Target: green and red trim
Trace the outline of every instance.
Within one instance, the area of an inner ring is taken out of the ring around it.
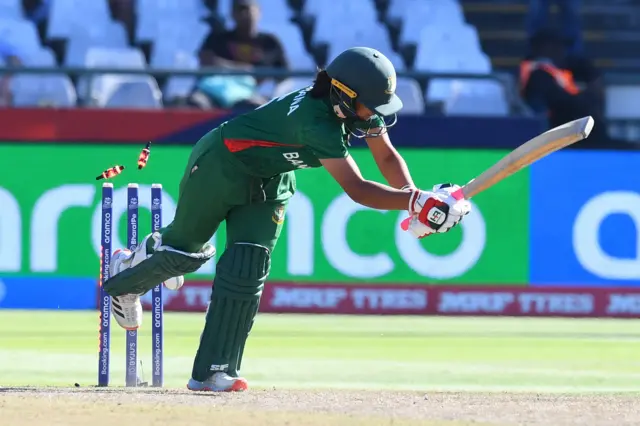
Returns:
[[[295,145],[278,143],[274,142],[260,140],[244,139],[224,139],[225,146],[227,147],[230,152],[239,152],[250,148],[257,147],[271,148],[278,147],[286,147],[299,148],[303,146],[298,144]]]

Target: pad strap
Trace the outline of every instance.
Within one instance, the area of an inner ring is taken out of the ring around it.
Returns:
[[[104,289],[111,296],[119,296],[125,294],[144,294],[159,284],[169,279],[197,271],[202,265],[215,256],[215,248],[207,242],[198,253],[187,253],[165,245],[161,245],[161,239],[154,247],[154,252],[145,259],[131,267],[122,271],[105,282]]]

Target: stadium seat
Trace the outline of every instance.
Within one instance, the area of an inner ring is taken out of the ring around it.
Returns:
[[[385,48],[375,43],[368,44],[360,42],[349,43],[335,42],[330,45],[326,63],[329,63],[345,50],[355,46],[362,46],[364,45],[369,46],[378,50],[386,56],[391,62],[396,70],[397,71],[406,71],[406,66],[404,60],[401,55],[394,51],[389,47]]]
[[[51,3],[47,28],[47,39],[66,39],[72,36],[77,28],[88,28],[92,30],[100,31],[102,26],[105,26],[112,22],[111,16],[107,0],[51,0]]]
[[[425,102],[419,83],[412,78],[400,77],[397,78],[396,93],[401,99],[403,102],[403,108],[399,113],[400,115],[411,114],[423,114],[425,111]]]
[[[154,52],[151,63],[154,68],[189,70],[197,70],[199,67],[199,60],[197,56],[190,52],[175,50],[159,50]],[[163,98],[167,101],[177,98],[183,98],[189,95],[196,83],[197,79],[195,76],[172,76],[167,79],[163,89]]]
[[[491,80],[483,80],[479,81],[467,80],[454,80],[452,83],[452,94],[444,101],[443,110],[447,115],[499,116],[506,116],[510,113],[504,86],[499,82]]]
[[[382,24],[376,23],[370,27],[355,29],[342,37],[333,39],[330,43],[327,58],[327,64],[345,50],[355,46],[366,46],[374,48],[383,53],[393,64],[396,70],[402,71],[405,70],[405,64],[403,58],[396,52],[392,48],[388,33]]]
[[[306,49],[301,31],[295,24],[289,23],[279,23],[281,24],[263,25],[261,28],[262,31],[271,33],[278,37],[281,43],[292,70],[316,70],[316,65],[315,61]]]
[[[435,15],[435,7],[433,3],[426,3],[410,13],[406,10],[402,10],[402,14],[399,19],[401,23],[400,32],[398,38],[398,45],[403,46],[410,44],[417,44],[420,39],[420,34],[425,27],[437,25],[443,27],[447,26],[443,23],[434,22],[433,15]]]
[[[327,7],[323,4],[322,0],[307,0],[303,2],[301,11],[302,15],[313,17],[317,16],[317,15],[323,11],[321,10]]]
[[[452,40],[459,50],[459,53],[465,55],[469,53],[473,54],[482,51],[482,49],[477,29],[473,25],[462,23],[459,26],[455,27],[455,35]]]
[[[55,56],[52,50],[47,47],[43,47],[42,49],[36,50],[31,51],[21,57],[23,63],[28,66],[41,67],[53,67],[57,65]]]
[[[467,111],[484,110],[493,115],[503,115],[504,110],[508,110],[505,89],[500,83],[494,81],[474,79],[456,78],[432,78],[429,82],[426,93],[427,102],[443,102],[445,111],[456,111],[461,114]],[[435,57],[431,68],[425,71],[477,74],[490,74],[492,70],[488,56],[482,53],[463,57],[443,56]],[[469,105],[476,101],[477,106]]]
[[[278,84],[276,86],[273,93],[273,97],[280,97],[287,94],[292,92],[309,86],[313,84],[313,78],[309,78],[291,77],[293,78],[288,78],[282,81]]]
[[[426,2],[422,0],[389,0],[388,6],[386,10],[385,17],[387,19],[396,20],[400,20],[403,18],[405,11],[409,9],[413,11],[417,12],[421,11],[421,7],[425,5],[428,7],[432,2]]]
[[[27,20],[23,20],[5,19],[4,17],[0,17],[0,39],[13,46],[22,54],[27,54],[35,50],[39,50],[42,48],[37,30],[34,24]]]
[[[340,15],[353,22],[360,20],[371,22],[377,20],[377,12],[375,6],[374,1],[370,0],[359,0],[337,1],[333,2],[325,0],[305,0],[302,11],[303,15],[317,17],[324,14],[330,14],[336,16]]]
[[[146,62],[144,55],[140,49],[128,47],[119,48],[99,47],[92,47],[87,52],[84,63],[88,68],[97,67],[128,68],[135,69],[145,68]]]
[[[275,88],[278,83],[273,79],[267,79],[258,83],[255,93],[260,96],[268,100],[272,98],[274,93]]]
[[[146,61],[142,51],[136,48],[127,47],[123,48],[99,47],[89,47],[86,51],[84,58],[83,63],[87,68],[112,68],[135,69],[142,69],[146,67]],[[80,98],[86,101],[96,97],[95,93],[103,91],[104,78],[110,75],[95,75],[92,77],[80,77],[78,80],[77,90]]]
[[[617,120],[637,120],[640,116],[640,85],[622,84],[617,85],[613,83],[605,89],[605,115],[608,119]]]
[[[423,23],[425,24],[432,22],[432,16],[435,12],[435,1],[409,0],[391,0],[385,16],[385,20],[393,24],[407,25],[404,21],[412,15],[413,16],[420,17]],[[411,24],[420,23],[420,20],[414,20]]]
[[[87,52],[90,48],[126,48],[128,45],[126,31],[121,23],[117,22],[108,22],[104,26],[88,27],[75,27],[71,32],[72,35],[68,42],[64,61],[66,66],[80,66],[85,64],[85,59]]]
[[[432,2],[416,4],[414,8],[408,7],[402,10],[402,15],[401,19],[402,25],[399,37],[399,45],[416,44],[422,39],[421,33],[424,28],[431,26],[440,26],[455,34],[460,27],[465,25],[464,17],[460,5],[456,2],[448,0],[440,2]]]
[[[443,55],[434,57],[430,67],[423,69],[425,71],[429,71],[437,73],[450,73],[487,74],[491,73],[491,66],[489,58],[483,54],[479,54],[476,56],[471,56],[464,58]],[[431,78],[427,87],[426,94],[427,102],[438,102],[443,101],[451,95],[453,88],[453,82],[459,78],[454,79],[448,78]]]
[[[60,107],[75,107],[77,100],[77,95],[72,82],[66,75],[16,75],[11,81],[11,86],[13,94],[13,105],[17,107],[51,106]]]
[[[201,0],[136,0],[134,6],[134,11],[137,16],[141,16],[150,15],[158,18],[173,17],[177,19],[188,18],[194,18],[198,19],[207,17],[210,13]]]
[[[20,20],[24,19],[24,17],[21,0],[0,0],[0,17],[7,19],[13,19]]]
[[[126,30],[121,22],[107,21],[101,23],[99,21],[92,25],[88,25],[76,23],[71,23],[67,29],[68,38],[64,58],[64,64],[67,66],[80,66],[85,65],[85,59],[88,49],[93,47],[110,48],[123,48],[128,46],[128,38]]]
[[[374,8],[373,3],[368,0],[354,0],[347,2],[336,2],[330,7],[324,7],[316,17],[312,38],[313,45],[320,43],[330,43],[331,41],[343,38],[349,38],[351,33],[358,30],[372,33],[374,27],[379,31],[387,33],[386,28],[377,21],[377,13]],[[358,8],[358,4],[362,4],[362,9]]]
[[[162,94],[155,79],[150,76],[116,75],[106,75],[101,77],[101,91],[93,93],[92,100],[92,105],[105,108],[134,108],[159,109],[163,107],[162,98]]]
[[[85,39],[98,40],[102,41],[103,40],[107,41],[109,46],[126,46],[129,44],[127,30],[121,22],[113,21],[107,21],[104,25],[98,26],[90,25],[76,29],[73,35],[76,37],[81,37]]]
[[[462,57],[464,58],[468,57],[475,58],[482,54],[482,50],[477,31],[473,26],[466,24],[452,29],[438,25],[434,25],[425,27],[421,30],[417,47],[416,56],[414,62],[414,69],[424,71],[432,69],[434,59],[440,56]]]
[[[158,44],[165,46],[172,46],[177,49],[193,52],[198,51],[209,33],[211,28],[206,24],[192,17],[174,18],[161,18],[155,19],[150,15],[144,15],[147,17],[139,17],[136,34],[136,38],[137,42],[154,42],[154,48]]]
[[[457,0],[441,0],[436,3],[436,13],[434,18],[440,22],[444,23],[448,25],[461,25],[466,23],[463,8]]]

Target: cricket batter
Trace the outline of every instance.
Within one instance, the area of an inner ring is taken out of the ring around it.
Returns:
[[[416,188],[405,162],[391,144],[386,129],[395,123],[395,115],[403,106],[395,92],[396,75],[393,65],[383,54],[371,48],[358,47],[346,50],[317,75],[313,85],[273,100],[251,112],[238,116],[206,134],[193,148],[183,176],[174,221],[165,228],[147,236],[134,252],[121,250],[114,253],[111,263],[110,277],[104,288],[112,298],[113,314],[120,326],[129,330],[136,330],[142,323],[140,296],[162,281],[170,289],[177,289],[183,284],[183,275],[194,272],[215,255],[215,248],[208,243],[222,222],[226,221],[227,233],[226,249],[218,261],[209,308],[187,388],[196,391],[242,391],[248,388],[248,382],[239,375],[245,343],[257,314],[261,295],[270,270],[270,259],[282,229],[287,205],[296,190],[295,169],[324,167],[355,202],[374,209],[391,210],[408,210],[411,220],[408,230],[418,238],[448,231],[470,212],[470,202],[453,198],[452,193],[460,186],[448,184],[436,185],[431,192]],[[364,139],[389,186],[364,179],[348,151],[350,136]],[[394,121],[387,126],[384,118],[390,118]]]

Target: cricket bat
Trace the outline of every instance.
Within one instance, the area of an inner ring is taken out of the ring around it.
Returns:
[[[551,129],[535,137],[521,145],[461,188],[452,194],[459,199],[469,199],[538,160],[554,152],[588,137],[594,125],[594,120],[590,115]],[[410,218],[406,218],[402,223],[402,229],[408,229]]]

